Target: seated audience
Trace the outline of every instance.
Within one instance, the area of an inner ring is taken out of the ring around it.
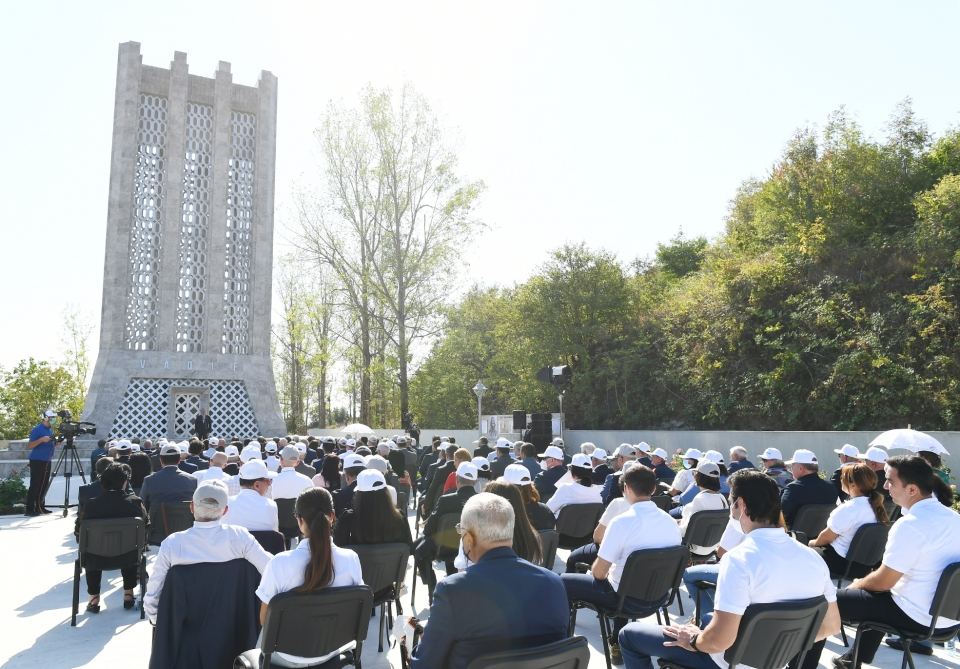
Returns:
[[[848,500],[836,508],[829,516],[826,527],[816,538],[809,541],[810,547],[824,547],[822,555],[832,574],[843,575],[847,566],[846,554],[857,531],[863,525],[877,522],[886,523],[888,519],[884,506],[883,496],[876,490],[876,475],[870,467],[861,463],[849,463],[842,466],[840,480],[844,495]],[[866,576],[871,566],[853,565],[851,576],[857,578]]]
[[[667,452],[662,448],[655,448],[650,455],[654,473],[659,483],[671,486],[676,478],[676,473],[670,466],[668,462],[669,456]]]
[[[779,527],[780,517],[779,488],[770,477],[751,470],[741,470],[731,477],[730,505],[732,517],[739,522],[746,537],[739,545],[724,556],[720,563],[714,612],[702,629],[692,624],[676,624],[664,627],[648,622],[630,623],[620,633],[620,648],[628,669],[653,669],[653,657],[675,662],[681,666],[709,669],[727,666],[722,654],[736,641],[742,615],[750,604],[793,600],[824,596],[828,602],[828,611],[817,634],[818,641],[811,654],[818,655],[826,637],[839,631],[840,623],[836,602],[836,589],[830,578],[829,571],[816,552],[794,540]]]
[[[378,455],[373,455],[365,458],[365,465],[367,469],[372,469],[381,473],[386,481],[386,488],[390,496],[392,503],[396,506],[398,498],[397,486],[399,485],[399,479],[390,469],[389,462],[384,458]]]
[[[180,448],[173,444],[168,444],[161,449],[160,458],[161,469],[145,478],[142,485],[140,495],[145,507],[149,511],[152,504],[189,501],[197,487],[197,479],[178,468],[181,458]]]
[[[196,471],[192,476],[199,482],[220,481],[224,482],[228,487],[228,492],[231,492],[230,487],[233,477],[223,470],[227,463],[227,455],[222,452],[215,452],[210,459],[208,468]],[[239,483],[236,489],[232,494],[239,494]]]
[[[128,485],[130,474],[130,466],[123,463],[110,463],[100,471],[99,483],[104,490],[101,494],[87,501],[77,518],[78,529],[86,520],[133,517],[146,519],[146,512],[140,499],[129,492]],[[138,579],[139,563],[139,553],[135,550],[117,557],[104,557],[90,554],[86,557],[85,564],[87,588],[90,599],[86,607],[89,612],[96,613],[100,611],[100,599],[102,570],[120,569],[123,582],[124,597],[123,604],[125,609],[132,609],[135,601],[133,591]],[[109,459],[103,457],[98,464]]]
[[[541,471],[534,477],[534,484],[542,500],[546,503],[552,497],[556,490],[556,483],[566,472],[564,458],[565,454],[561,447],[552,444],[546,448],[544,453],[538,454],[542,461]]]
[[[696,602],[698,589],[699,591],[701,618],[713,612],[715,587],[705,587],[701,589],[699,583],[716,585],[719,571],[719,562],[723,556],[738,545],[745,538],[738,521],[730,519],[719,543],[716,548],[717,562],[694,565],[688,566],[684,571],[682,578],[689,596]]]
[[[780,450],[769,446],[760,456],[761,461],[763,468],[763,472],[774,480],[781,491],[794,479],[786,469]]]
[[[687,527],[694,514],[700,511],[725,509],[729,507],[726,499],[720,492],[720,470],[717,464],[704,460],[698,464],[695,474],[695,484],[700,491],[690,503],[684,505],[682,509],[679,527],[682,536],[685,536]],[[692,554],[702,556],[711,554],[717,546],[700,546],[691,544],[689,547]]]
[[[594,448],[589,455],[591,459],[591,464],[593,468],[593,483],[602,487],[606,480],[607,476],[613,473],[613,469],[610,466],[607,461],[608,454],[603,448]]]
[[[278,554],[268,562],[256,593],[261,601],[260,618],[261,625],[265,623],[270,602],[278,594],[293,590],[301,592],[313,592],[324,588],[363,585],[360,561],[355,552],[337,546],[331,541],[332,526],[336,519],[331,494],[323,488],[311,488],[298,495],[295,507],[295,516],[304,538],[295,549]],[[312,667],[333,660],[341,653],[353,647],[353,642],[322,657],[302,657],[278,652],[271,655],[271,664],[282,667]]]
[[[558,486],[555,493],[546,503],[547,507],[558,517],[562,508],[569,505],[596,503],[601,503],[601,487],[593,485],[593,471],[589,456],[578,452],[572,457],[572,461],[568,468],[573,478],[573,482]]]
[[[129,465],[131,470],[129,485],[135,494],[140,495],[144,479],[153,473],[153,468],[149,454],[142,451],[138,451],[131,454],[129,461]]]
[[[783,490],[781,500],[781,506],[787,528],[792,527],[795,517],[802,506],[813,504],[836,504],[838,496],[835,488],[831,483],[820,478],[818,474],[819,469],[816,455],[811,451],[804,449],[799,449],[794,452],[793,458],[786,463],[790,468],[790,473],[794,480],[786,485]]]
[[[464,551],[474,564],[469,569],[447,577],[437,587],[422,640],[413,652],[411,669],[463,669],[479,655],[500,650],[542,645],[566,638],[569,614],[563,588],[558,576],[519,557],[513,549],[515,515],[511,504],[499,496],[485,492],[473,496],[464,504],[460,529]]]
[[[539,501],[539,495],[526,468],[518,464],[507,466],[502,477],[498,480],[509,483],[518,487],[528,517],[535,530],[555,529],[556,524],[556,518],[547,506]]]
[[[345,485],[341,488],[331,493],[334,503],[334,507],[338,517],[344,513],[348,508],[351,508],[353,495],[357,484],[357,477],[366,467],[363,456],[353,453],[346,453],[341,457],[343,465],[342,480]]]
[[[612,500],[622,496],[622,486],[620,485],[619,476],[627,462],[634,461],[638,459],[638,452],[636,448],[629,444],[622,444],[613,452],[613,466],[614,472],[607,476],[601,492],[601,501],[605,506],[609,505]]]
[[[517,464],[525,467],[530,474],[531,480],[535,479],[542,470],[540,463],[536,456],[536,446],[530,443],[524,442],[520,448],[521,459]],[[510,466],[510,459],[508,458],[505,466]],[[500,475],[503,475],[501,471]]]
[[[442,494],[447,494],[456,490],[456,469],[461,463],[473,461],[470,452],[466,449],[461,448],[456,450],[453,457],[454,465],[454,471],[449,472],[442,489]]]
[[[682,457],[682,461],[683,469],[676,473],[668,494],[676,497],[686,491],[689,486],[694,484],[694,472],[700,460],[703,456],[703,453],[697,449],[691,448],[686,451]]]
[[[101,494],[103,490],[99,477],[105,469],[114,463],[114,459],[108,456],[103,456],[97,460],[94,470],[94,475],[90,484],[82,485],[78,488],[78,513],[83,511],[86,502]]]
[[[539,536],[532,526],[526,514],[518,487],[504,482],[493,482],[487,486],[486,491],[504,498],[510,503],[514,510],[514,536],[512,547],[515,553],[523,559],[535,564],[541,564],[543,555]],[[455,564],[458,569],[463,569],[473,564],[466,557],[463,548],[463,543],[461,540],[459,554]]]
[[[310,478],[296,471],[296,467],[299,460],[299,453],[295,447],[287,446],[280,452],[280,473],[274,478],[270,487],[270,496],[274,499],[296,499],[302,491],[314,487],[313,482]]]
[[[242,466],[239,473],[240,493],[230,499],[229,509],[224,517],[225,524],[241,526],[250,531],[279,531],[277,504],[268,497],[272,481],[263,461],[259,459],[252,459]]]
[[[876,446],[872,446],[867,449],[865,453],[858,454],[857,460],[862,462],[873,470],[877,478],[877,491],[880,492],[886,502],[891,500],[889,492],[885,487],[885,464],[888,456],[885,450]],[[949,478],[945,471],[941,477],[945,484],[950,485]],[[939,464],[935,466],[931,464],[935,471],[943,471],[938,469]],[[932,455],[937,458],[936,462],[940,463],[939,456]]]
[[[352,508],[346,510],[336,522],[334,532],[334,542],[340,546],[359,544],[404,543],[412,546],[410,526],[397,509],[389,494],[384,476],[381,472],[371,469],[365,469],[358,475],[356,487],[352,499]]]
[[[845,464],[858,462],[858,458],[860,454],[858,448],[850,444],[845,444],[839,449],[833,449],[838,456],[841,466],[834,470],[831,476],[830,481],[837,491],[840,502],[846,501],[848,498],[847,494],[843,492],[840,480],[840,476],[842,468]]]
[[[629,509],[613,519],[604,534],[590,574],[565,573],[561,576],[570,602],[582,601],[613,608],[617,606],[619,599],[617,592],[623,567],[632,552],[643,549],[677,546],[682,542],[677,523],[649,500],[658,485],[653,470],[639,464],[622,474],[623,496],[631,505]],[[627,618],[614,618],[611,642],[611,657],[618,662],[619,651],[617,635],[626,622]],[[643,602],[634,602],[628,597],[626,606],[645,606]]]
[[[896,456],[888,459],[886,465],[886,486],[894,502],[902,508],[903,515],[891,528],[881,565],[865,577],[855,580],[837,595],[840,616],[844,622],[855,624],[867,620],[882,623],[911,632],[921,633],[927,630],[932,621],[929,612],[941,574],[947,566],[960,561],[960,516],[951,508],[953,493],[925,460],[915,456]],[[872,663],[884,632],[871,630],[863,632],[858,659],[863,665]],[[960,630],[960,621],[940,617],[935,630],[939,633]],[[834,658],[833,663],[839,669],[853,668],[852,647],[844,655]],[[815,648],[807,654],[819,657],[821,649]]]
[[[222,518],[228,507],[228,496],[226,486],[220,482],[203,482],[195,490],[191,507],[195,522],[192,527],[184,531],[174,533],[165,538],[161,544],[149,578],[147,591],[144,601],[144,609],[149,620],[155,624],[159,602],[167,572],[173,565],[226,562],[240,558],[247,559],[261,574],[271,557],[245,528],[222,523]]]
[[[510,453],[512,446],[511,442],[502,437],[497,440],[494,453],[494,457],[491,461],[491,475],[495,478],[503,476],[506,467],[514,463]],[[531,471],[531,477],[535,478],[540,471],[540,465],[537,461],[535,471]],[[535,446],[533,452],[535,457],[536,451]]]

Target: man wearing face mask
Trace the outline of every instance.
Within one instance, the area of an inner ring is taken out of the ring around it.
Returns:
[[[788,601],[823,596],[828,603],[827,612],[816,635],[817,641],[805,659],[803,667],[816,667],[826,638],[840,631],[840,617],[836,602],[837,592],[825,564],[816,552],[794,540],[779,525],[781,511],[779,489],[770,477],[752,470],[741,470],[730,478],[730,513],[745,535],[743,541],[724,556],[720,563],[715,600],[715,610],[702,629],[692,624],[662,626],[646,623],[632,623],[623,628],[619,637],[621,651],[628,669],[653,669],[652,656],[694,669],[727,669],[724,653],[736,641],[742,616],[750,604]]]
[[[52,513],[45,508],[45,499],[50,480],[50,469],[55,447],[55,440],[53,428],[57,413],[48,409],[44,414],[40,423],[31,430],[27,447],[30,451],[29,459],[30,475],[30,483],[26,503],[25,516],[31,516]]]
[[[490,493],[480,493],[471,497],[463,507],[461,521],[457,529],[461,536],[465,553],[473,564],[468,570],[449,576],[437,585],[428,621],[420,644],[413,651],[411,669],[435,668],[463,669],[476,657],[503,648],[518,648],[551,643],[566,638],[569,614],[565,592],[559,576],[519,558],[512,548],[515,517],[511,504],[503,498]]]
[[[684,469],[677,473],[672,484],[669,494],[675,496],[682,494],[688,487],[694,483],[694,471],[699,463],[699,460],[703,457],[703,453],[697,449],[691,448],[686,451],[683,455],[683,465]]]

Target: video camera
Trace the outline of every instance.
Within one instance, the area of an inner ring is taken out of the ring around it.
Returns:
[[[89,422],[78,422],[72,421],[72,413],[67,409],[63,409],[57,412],[61,420],[58,426],[58,439],[65,438],[70,441],[77,436],[87,434],[92,435],[96,435],[96,425]]]

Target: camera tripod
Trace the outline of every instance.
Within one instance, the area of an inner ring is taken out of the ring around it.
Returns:
[[[65,436],[65,443],[51,472],[48,487],[59,473],[64,469],[63,475],[65,479],[65,489],[62,515],[65,519],[71,506],[76,506],[69,503],[71,481],[74,471],[74,467],[78,471],[84,484],[88,483],[87,482],[81,462],[77,454],[73,435]],[[50,506],[61,509],[61,505],[54,504]]]

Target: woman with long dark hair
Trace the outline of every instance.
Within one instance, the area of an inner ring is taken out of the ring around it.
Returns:
[[[260,613],[261,625],[265,622],[270,600],[276,595],[288,591],[310,592],[328,587],[339,587],[363,584],[359,558],[353,551],[337,547],[332,540],[332,527],[336,517],[330,492],[323,488],[313,488],[302,492],[296,500],[294,514],[304,538],[294,550],[282,552],[271,559],[264,570],[261,581],[256,593],[262,602]],[[353,644],[322,657],[306,658],[275,652],[270,660],[277,666],[294,667],[304,667],[322,664],[352,646]]]
[[[393,503],[386,484],[385,478],[381,472],[372,469],[362,470],[357,479],[357,485],[352,500],[352,508],[347,509],[337,521],[334,533],[334,543],[340,546],[360,544],[403,543],[412,544],[411,528]]]
[[[537,565],[542,562],[542,552],[539,535],[530,522],[526,512],[520,492],[517,486],[508,483],[497,481],[491,481],[483,491],[495,494],[509,501],[514,510],[515,517],[513,543],[513,548],[519,557]]]
[[[884,505],[883,495],[876,489],[877,475],[868,465],[861,463],[847,463],[842,466],[840,472],[841,489],[849,496],[847,500],[830,513],[826,528],[814,539],[809,541],[808,545],[815,548],[823,547],[822,556],[830,569],[831,573],[844,575],[847,565],[846,556],[854,535],[861,526],[874,522],[886,523],[888,518]],[[850,574],[857,579],[864,576],[872,569],[873,565],[868,566],[855,564]]]
[[[556,518],[551,510],[540,501],[540,496],[526,467],[520,464],[511,464],[506,467],[502,480],[517,487],[524,505],[528,517],[535,530],[556,529]]]
[[[559,480],[555,492],[545,504],[558,518],[561,509],[565,506],[570,505],[602,502],[601,496],[602,486],[593,485],[593,469],[590,457],[581,453],[573,455],[569,468],[569,472],[573,479],[572,483],[562,484],[563,479]]]

